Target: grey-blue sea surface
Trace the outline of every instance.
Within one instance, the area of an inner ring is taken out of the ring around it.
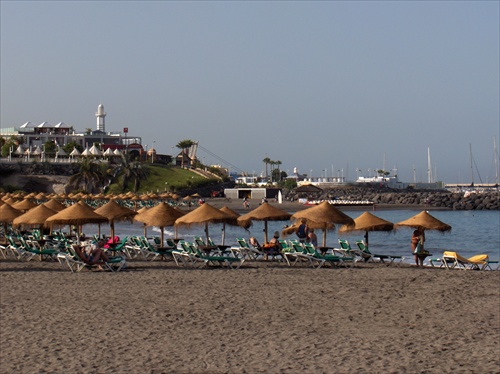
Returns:
[[[466,258],[478,254],[488,254],[491,260],[499,260],[500,254],[500,211],[454,211],[444,210],[442,211],[430,211],[431,215],[452,226],[452,231],[445,233],[433,231],[426,231],[426,239],[425,248],[436,257],[442,256],[443,251],[454,250]],[[412,262],[410,239],[413,229],[409,228],[400,228],[389,233],[383,232],[369,232],[369,239],[370,250],[375,253],[383,253],[406,256],[408,262]],[[254,236],[262,243],[264,239],[264,222],[255,221],[248,231],[242,228],[226,225],[225,230],[225,245],[236,245],[236,238],[240,237],[247,238]],[[369,211],[373,214],[388,221],[395,223],[405,220],[420,212],[413,210],[389,210]],[[338,238],[347,239],[355,248],[355,241],[363,239],[364,233],[339,234],[337,226],[336,231],[327,231],[327,246],[339,247]],[[139,223],[120,222],[115,225],[115,233],[121,237],[144,234],[144,226]],[[182,238],[192,242],[195,236],[205,236],[204,226],[192,226],[188,228],[178,227],[178,238]],[[214,242],[220,244],[222,237],[222,224],[210,224],[208,228],[210,236]],[[269,239],[275,231],[281,232],[286,225],[290,225],[292,221],[273,221],[268,223]],[[98,232],[97,225],[85,225],[83,229],[87,235],[92,235]],[[160,230],[156,227],[148,227],[146,236],[160,236]],[[165,237],[174,237],[174,227],[168,227],[164,229]],[[364,212],[356,211],[342,210],[354,219]],[[107,225],[101,225],[101,234],[109,234]],[[322,245],[322,231],[317,229],[318,241]],[[295,234],[285,238],[295,238]]]

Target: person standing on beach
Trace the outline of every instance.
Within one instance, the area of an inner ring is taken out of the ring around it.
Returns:
[[[250,208],[250,204],[247,197],[244,197],[243,201],[243,205],[245,209],[249,209]]]
[[[423,263],[424,257],[423,257],[418,254],[424,253],[424,249],[425,235],[423,230],[418,229],[413,232],[411,239],[411,243],[412,253],[414,254],[415,262],[417,266],[422,266],[423,268]]]
[[[307,240],[309,233],[309,228],[308,228],[306,219],[302,218],[301,223],[297,229],[297,230],[296,234],[299,239],[300,242],[303,243]]]
[[[318,243],[317,239],[317,235],[315,233],[313,228],[309,229],[308,238],[307,236],[307,241],[313,245],[315,247],[317,247]]]

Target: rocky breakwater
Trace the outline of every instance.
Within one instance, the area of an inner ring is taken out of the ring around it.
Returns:
[[[460,210],[500,210],[500,191],[490,191],[478,193],[460,192],[455,193],[444,190],[395,190],[380,188],[350,186],[350,187],[337,188],[325,190],[310,196],[307,196],[291,193],[291,198],[306,197],[312,199],[329,200],[334,199],[349,200],[353,201],[366,200],[373,202],[375,204],[401,206],[420,206],[423,208],[434,208]]]
[[[441,208],[457,210],[500,210],[499,196],[499,192],[489,192],[465,194],[463,193],[439,192],[427,192],[382,193],[375,194],[371,200],[376,204],[412,205],[419,205],[425,207]]]

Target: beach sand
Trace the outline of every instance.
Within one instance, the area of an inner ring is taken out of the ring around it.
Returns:
[[[330,269],[291,268],[274,262],[246,262],[240,270],[176,268],[173,262],[129,261],[126,271],[115,273],[84,270],[76,274],[61,270],[59,263],[33,261],[28,263],[0,260],[0,373],[354,373],[494,373],[500,370],[500,324],[499,271],[457,271],[363,264],[351,269]]]

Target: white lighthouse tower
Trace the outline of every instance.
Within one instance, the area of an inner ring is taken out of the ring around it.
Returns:
[[[105,132],[105,119],[106,113],[104,112],[104,108],[102,104],[99,104],[96,114],[97,122],[97,130],[100,131]]]

